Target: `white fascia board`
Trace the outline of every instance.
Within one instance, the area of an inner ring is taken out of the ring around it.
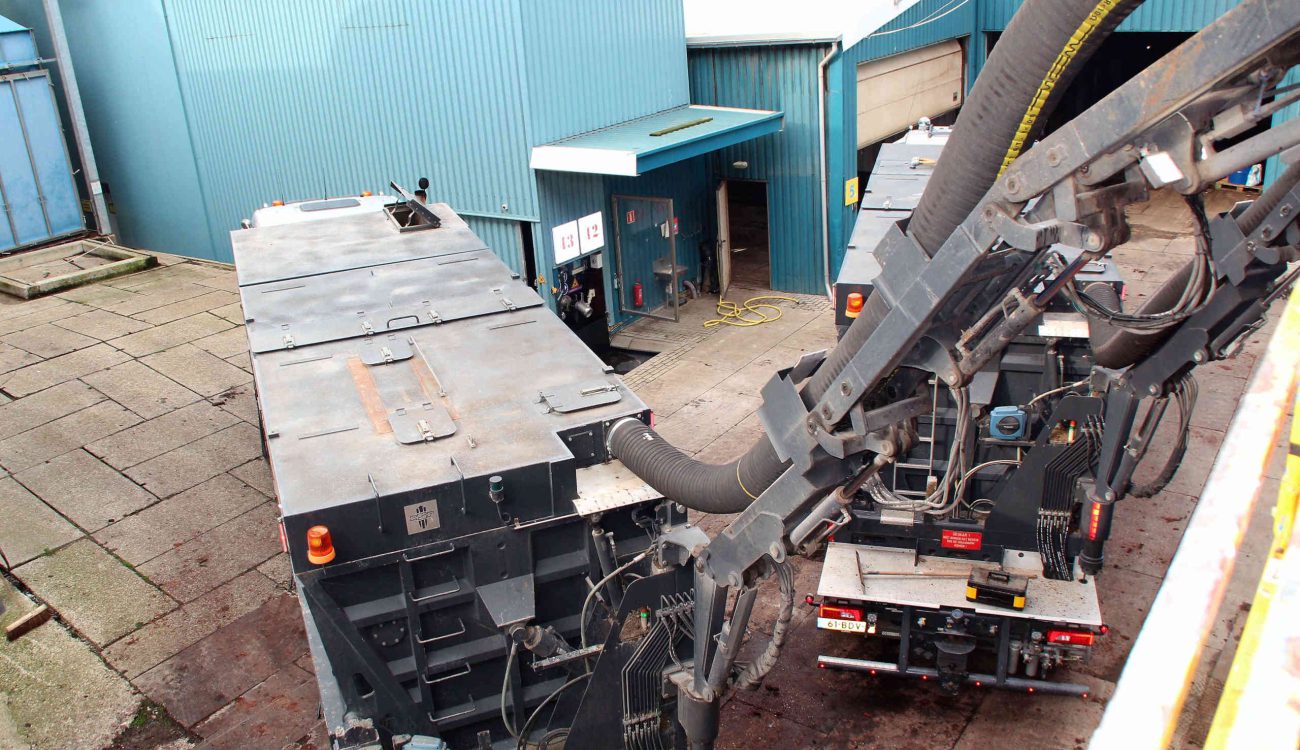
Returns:
[[[631,176],[637,176],[637,154],[633,151],[546,145],[534,147],[531,152],[530,165],[532,169],[539,170]]]

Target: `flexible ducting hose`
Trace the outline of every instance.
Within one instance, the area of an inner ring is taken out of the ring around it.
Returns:
[[[966,217],[1004,169],[1035,137],[1065,89],[1103,40],[1142,0],[1025,0],[989,58],[967,100],[945,151],[911,220],[909,232],[932,255]],[[610,451],[632,471],[664,495],[692,509],[712,513],[734,513],[744,509],[786,470],[766,436],[734,463],[717,465],[695,461],[663,440],[652,428],[626,419],[612,427],[608,437]],[[851,359],[860,350],[890,309],[881,295],[869,295],[862,312],[801,391],[805,404],[815,404]]]

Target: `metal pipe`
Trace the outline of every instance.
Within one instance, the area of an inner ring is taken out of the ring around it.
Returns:
[[[1081,684],[1012,677],[1007,677],[1000,683],[994,674],[970,673],[965,676],[966,683],[984,686],[1024,690],[1037,693],[1082,696],[1088,696],[1089,687]],[[873,673],[886,673],[937,679],[939,675],[938,670],[931,668],[910,666],[903,670],[893,663],[880,661],[828,656],[818,656],[818,667]]]
[[[77,82],[64,29],[59,0],[44,0],[45,13],[61,78],[73,134],[77,147],[91,203],[97,229],[102,236],[114,233],[90,140]]]
[[[820,188],[823,205],[821,219],[823,268],[824,282],[828,298],[833,298],[830,264],[829,241],[829,210],[830,200],[827,167],[826,106],[826,68],[838,52],[838,42],[835,42],[818,66],[818,119]]]

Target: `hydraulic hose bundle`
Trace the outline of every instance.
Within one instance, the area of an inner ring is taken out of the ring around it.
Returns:
[[[1066,89],[1100,44],[1142,0],[1026,0],[991,54],[958,119],[951,139],[911,220],[908,231],[928,254],[933,255],[978,203],[1006,167],[1041,133],[1044,122]],[[711,513],[741,512],[783,473],[787,464],[779,460],[768,438],[762,438],[734,463],[714,465],[693,460],[662,439],[653,429],[634,420],[625,420],[610,428],[609,448],[629,469],[667,497],[695,510]],[[854,323],[800,392],[806,404],[814,405],[869,338],[890,309],[880,295],[871,295]]]

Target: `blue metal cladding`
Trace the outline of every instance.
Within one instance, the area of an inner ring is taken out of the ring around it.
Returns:
[[[64,22],[90,134],[102,180],[107,184],[118,237],[129,246],[214,260],[229,260],[229,239],[226,233],[214,237],[208,230],[205,201],[199,181],[166,27],[165,15],[160,0],[115,0],[111,2],[62,2]],[[245,207],[246,214],[266,199]]]
[[[1117,30],[1122,31],[1147,32],[1193,32],[1199,30],[1231,8],[1238,4],[1239,0],[1147,0],[1132,13]],[[1004,29],[1024,0],[978,0],[980,30],[995,31]]]
[[[254,206],[274,198],[289,200],[383,190],[390,179],[412,183],[422,176],[431,180],[430,194],[472,212],[508,219],[536,217],[536,203],[528,160],[519,41],[519,13],[515,1],[430,3],[417,0],[316,2],[301,0],[288,2],[165,0],[169,33],[213,237],[224,235]],[[228,260],[229,244],[218,246]]]
[[[527,96],[531,145],[540,145],[689,103],[682,0],[642,0],[631,3],[602,0],[522,0],[522,22],[518,31],[527,73]],[[501,52],[489,48],[490,55]]]
[[[36,65],[39,58],[33,31],[7,18],[0,16],[0,71]]]
[[[699,104],[780,110],[784,112],[783,131],[723,149],[711,159],[710,192],[719,178],[767,181],[771,282],[773,289],[813,294],[823,290],[820,169],[818,127],[818,64],[831,48],[825,45],[785,45],[754,47],[705,47],[689,49],[692,103]],[[735,167],[736,162],[746,162],[744,169]]]
[[[84,220],[48,72],[39,69],[0,77],[0,215],[0,251],[33,245],[80,231],[84,228]]]
[[[497,256],[501,258],[512,271],[521,275],[525,272],[521,231],[531,231],[531,225],[515,220],[506,220],[468,215],[462,215],[471,228]]]

